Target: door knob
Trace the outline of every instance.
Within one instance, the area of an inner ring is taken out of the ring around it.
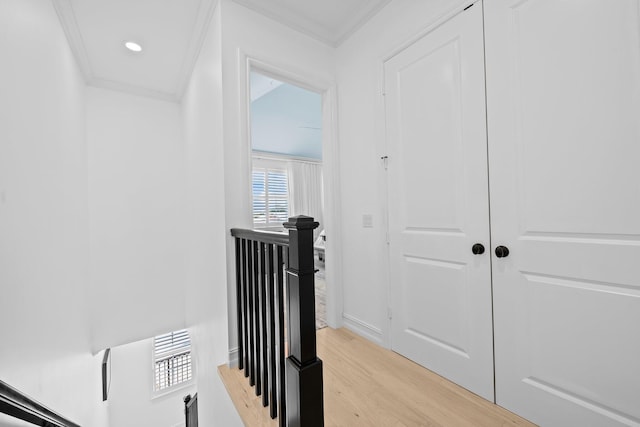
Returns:
[[[485,252],[485,248],[482,244],[478,243],[477,243],[472,246],[472,253],[475,255],[480,255],[484,253]]]
[[[500,258],[507,257],[509,254],[509,250],[507,247],[503,246],[497,246],[495,249],[495,253],[498,258]]]

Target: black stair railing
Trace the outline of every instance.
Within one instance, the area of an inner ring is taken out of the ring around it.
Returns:
[[[51,427],[80,427],[80,426],[46,407],[20,391],[0,380],[0,412],[38,426]]]
[[[198,397],[197,393],[192,397],[190,394],[184,397],[183,399],[185,407],[184,411],[185,413],[185,427],[198,427]]]
[[[312,217],[296,216],[284,224],[289,234],[233,228],[230,233],[235,237],[238,350],[239,367],[255,389],[256,395],[262,397],[263,406],[269,406],[271,419],[278,417],[281,427],[316,427],[324,425],[322,363],[317,356],[316,345],[313,240],[313,230],[319,226]],[[285,335],[289,351],[287,357]]]

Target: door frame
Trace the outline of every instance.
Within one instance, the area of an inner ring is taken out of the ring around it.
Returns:
[[[243,160],[249,173],[252,169],[250,99],[250,72],[254,70],[268,76],[303,88],[321,95],[322,99],[322,154],[324,198],[324,220],[327,237],[326,263],[325,272],[327,285],[326,296],[326,320],[329,327],[338,328],[343,325],[343,299],[341,225],[340,216],[341,208],[339,187],[340,177],[337,117],[337,92],[335,82],[315,74],[309,70],[293,70],[289,67],[240,50],[238,57],[240,110],[239,119],[240,142],[246,147],[247,157]],[[243,189],[245,199],[251,207],[252,195],[250,185]]]

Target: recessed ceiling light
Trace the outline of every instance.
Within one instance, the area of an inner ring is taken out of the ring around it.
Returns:
[[[133,52],[141,52],[142,50],[142,46],[139,44],[135,42],[131,41],[128,41],[124,43],[124,44],[127,49]]]

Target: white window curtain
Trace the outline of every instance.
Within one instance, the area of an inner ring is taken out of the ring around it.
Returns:
[[[310,162],[291,160],[289,163],[289,196],[290,216],[305,215],[313,217],[321,225],[314,232],[315,239],[324,228],[323,214],[324,210],[323,201],[323,193],[322,164]]]

